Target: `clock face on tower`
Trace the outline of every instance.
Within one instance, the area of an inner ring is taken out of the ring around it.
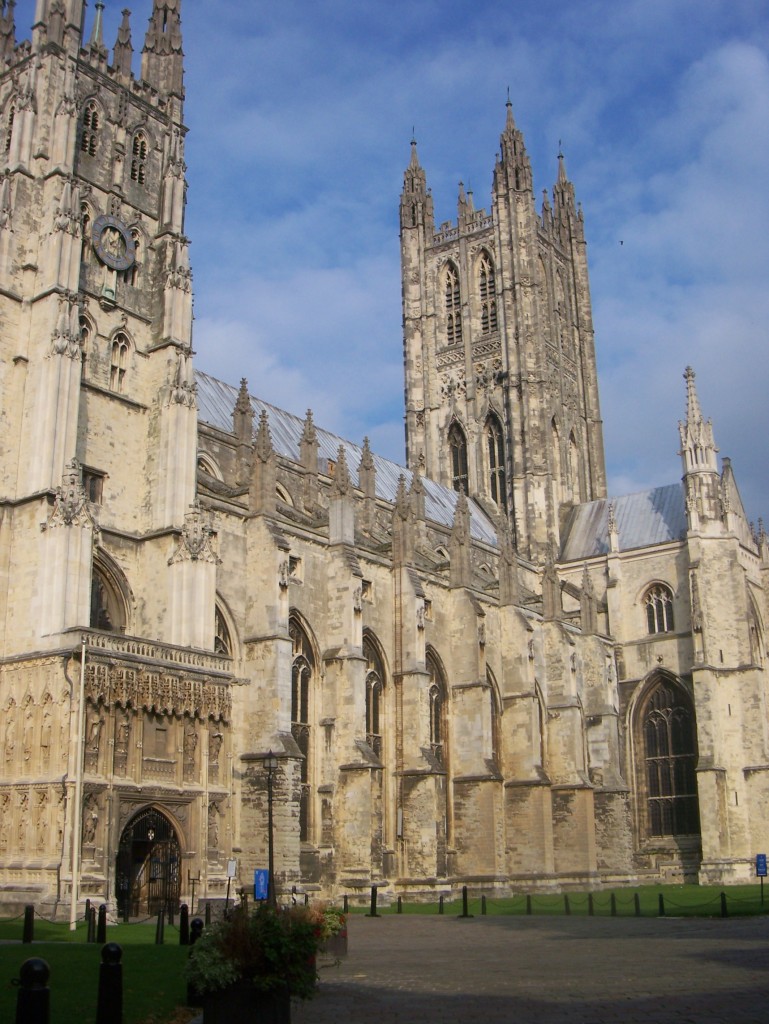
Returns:
[[[92,232],[92,242],[96,253],[101,262],[115,271],[124,271],[131,267],[135,260],[135,247],[134,242],[127,228],[118,218],[108,215],[100,215],[94,222]]]

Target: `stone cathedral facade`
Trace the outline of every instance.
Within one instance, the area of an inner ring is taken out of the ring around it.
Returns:
[[[194,370],[191,275],[184,221],[185,182],[181,0],[153,0],[137,74],[128,11],[110,51],[103,40],[101,3],[87,27],[84,0],[38,0],[30,40],[17,42],[13,1],[0,12],[0,908],[31,902],[65,916],[74,891],[136,917],[192,895],[223,898],[232,861],[241,887],[267,862],[267,753],[274,753],[275,861],[278,891],[365,894],[372,884],[413,899],[467,885],[490,893],[687,879],[727,883],[752,877],[754,855],[768,846],[769,742],[765,632],[769,543],[747,523],[729,460],[719,463],[711,424],[701,412],[692,370],[684,375],[678,481],[641,494],[607,498],[583,218],[561,158],[554,190],[537,211],[527,151],[508,104],[488,213],[460,188],[457,221],[436,225],[426,178],[413,143],[400,202],[407,465],[393,463],[265,400]]]

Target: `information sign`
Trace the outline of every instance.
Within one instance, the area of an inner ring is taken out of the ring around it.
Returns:
[[[767,854],[756,854],[756,875],[759,877],[767,877]]]
[[[268,899],[269,891],[269,871],[265,869],[255,869],[254,874],[254,899],[264,901]]]

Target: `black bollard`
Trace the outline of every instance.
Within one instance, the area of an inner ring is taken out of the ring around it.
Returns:
[[[192,946],[202,935],[204,927],[204,921],[199,917],[194,917],[190,923],[190,937],[189,944]]]
[[[611,893],[610,898],[610,912],[612,917],[617,917],[617,912],[616,897],[614,893]]]
[[[95,907],[89,905],[86,912],[87,928],[87,934],[86,941],[93,944],[96,940],[96,914]]]
[[[377,889],[376,885],[371,885],[371,891],[370,912],[366,916],[374,918],[381,916],[377,912]]]
[[[721,910],[721,918],[728,918],[727,898],[725,893],[721,892],[720,896]]]
[[[116,943],[108,943],[102,947],[100,964],[96,1019],[96,1024],[122,1024],[122,948]]]
[[[658,901],[658,913],[660,917],[665,916],[665,911],[664,898],[662,894],[659,894]]]
[[[568,894],[564,894],[564,911],[565,915],[569,916],[571,914],[570,903]]]
[[[165,920],[164,909],[161,907],[158,913],[158,917],[156,927],[155,944],[164,944],[164,930]]]
[[[49,1024],[50,992],[47,983],[50,976],[50,968],[45,960],[38,958],[30,958],[22,964],[19,974],[19,988],[17,996],[16,1016],[15,1020],[16,1024]]]
[[[469,918],[473,916],[469,914],[468,909],[468,889],[465,884],[462,888],[462,914],[458,916],[462,918]]]
[[[532,899],[530,894],[527,894],[526,899],[526,915],[532,915]]]
[[[349,904],[348,895],[344,893],[343,900],[343,913],[346,914],[349,912]]]
[[[24,912],[23,935],[22,942],[26,944],[32,943],[34,936],[34,905],[26,905]]]
[[[397,912],[398,914],[402,914],[402,897],[400,894],[397,898]]]
[[[101,904],[98,911],[96,942],[103,945],[106,943],[107,935],[107,909],[106,904]]]
[[[637,892],[634,895],[634,909],[636,918],[641,916],[640,896]]]
[[[588,916],[594,916],[594,907],[593,894],[588,892]]]
[[[211,903],[207,901],[205,909],[205,924],[210,926],[211,922]]]
[[[486,916],[487,911],[486,897],[484,893],[481,898],[481,910],[482,916]]]
[[[187,904],[182,904],[180,909],[179,932],[179,945],[190,945],[190,940],[189,915],[189,910]]]
[[[91,906],[91,902],[90,898],[87,898],[85,904],[85,920],[87,925],[90,914]]]
[[[439,904],[438,913],[443,916],[444,910],[444,895],[440,893],[439,900]]]

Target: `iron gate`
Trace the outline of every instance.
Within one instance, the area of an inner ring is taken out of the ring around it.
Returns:
[[[130,821],[122,833],[117,859],[116,870],[118,911],[123,918],[156,914],[161,907],[177,906],[180,894],[180,871],[181,851],[176,831],[168,818],[157,809],[150,808],[140,812]]]

